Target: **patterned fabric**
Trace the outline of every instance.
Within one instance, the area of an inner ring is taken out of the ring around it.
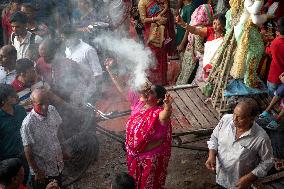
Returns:
[[[182,59],[181,71],[176,84],[180,85],[185,84],[187,84],[192,76],[197,63],[201,64],[200,68],[196,69],[201,71],[196,72],[199,73],[196,75],[194,80],[197,81],[201,78],[202,67],[203,58],[204,46],[204,40],[202,37],[189,33],[188,38],[188,42],[187,47]],[[190,25],[195,26],[203,26],[212,25],[213,13],[212,7],[208,4],[204,4],[204,5],[199,6],[193,13],[191,17],[191,21]]]
[[[213,14],[214,16],[213,10],[210,4],[204,4],[195,9],[191,16],[191,20],[190,25],[193,26],[208,26],[212,24],[213,18]]]
[[[242,79],[243,77],[245,85],[249,87],[255,88],[259,87],[259,79],[257,75],[257,69],[263,54],[264,54],[264,44],[261,36],[258,30],[257,26],[254,25],[250,19],[246,24],[242,25],[239,27],[235,27],[235,30],[241,30],[242,33],[239,40],[237,39],[238,44],[236,52],[235,61],[232,67],[230,74],[234,79]]]
[[[192,75],[194,68],[195,68],[198,61],[195,57],[194,51],[194,47],[192,45],[191,47],[187,47],[185,52],[184,53],[182,60],[182,69],[179,76],[177,81],[176,84],[178,85],[187,84],[191,75]],[[196,38],[200,38],[202,37],[196,36],[191,35],[192,37]]]
[[[242,12],[241,10],[237,9],[237,5],[241,4],[240,0],[230,0],[230,4],[232,8],[227,12],[226,17],[228,25],[227,25],[226,29],[228,29],[225,36],[224,37],[223,43],[219,48],[211,61],[213,66],[209,76],[208,81],[204,87],[202,89],[203,93],[207,96],[218,96],[219,99],[223,98],[223,96],[219,94],[221,90],[223,94],[223,90],[226,88],[228,77],[228,73],[233,63],[232,54],[236,53],[235,52],[236,46],[236,41],[234,35],[234,27],[239,20],[240,16]],[[214,94],[211,93],[214,91]]]
[[[46,176],[58,176],[62,172],[63,168],[63,157],[61,148],[59,140],[57,135],[59,126],[62,124],[62,120],[55,107],[50,105],[48,108],[48,112],[46,117],[37,114],[33,109],[24,120],[22,124],[21,133],[22,140],[24,146],[29,146],[31,147],[35,162],[36,162],[39,168],[45,172]],[[31,168],[31,175],[35,174]]]
[[[157,106],[153,107],[148,109],[142,109],[137,113],[131,116],[128,120],[126,127],[126,139],[127,161],[128,166],[129,174],[135,178],[136,184],[136,189],[157,189],[164,188],[165,181],[167,172],[167,168],[169,160],[171,153],[171,135],[172,131],[170,121],[168,124],[162,125],[159,119],[159,114],[164,108]],[[145,152],[145,148],[152,142],[156,142],[157,141],[162,141],[161,145],[149,151]]]
[[[167,58],[166,49],[164,46],[160,47],[155,47],[154,45],[148,44],[148,46],[151,50],[154,55],[155,55],[157,62],[156,61],[156,66],[149,69],[148,71],[148,75],[149,79],[153,84],[166,85],[167,83]],[[142,22],[143,22],[145,18],[150,18],[158,15],[158,14],[161,10],[158,4],[155,0],[140,0],[138,6],[140,17]],[[151,23],[145,23],[144,26],[144,38],[145,44],[146,44],[150,35],[150,33]]]

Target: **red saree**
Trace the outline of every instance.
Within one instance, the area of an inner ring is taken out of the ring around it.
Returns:
[[[127,160],[128,170],[130,175],[135,179],[136,185],[136,189],[160,189],[164,188],[167,172],[167,168],[171,153],[171,137],[172,131],[170,121],[168,124],[162,125],[159,120],[159,114],[163,109],[162,107],[157,106],[147,109],[142,109],[138,112],[130,117],[127,123],[126,128],[126,140]],[[163,141],[161,145],[149,151],[145,152],[146,146],[151,142],[159,141]]]
[[[152,51],[156,58],[156,66],[149,69],[148,73],[148,77],[150,81],[154,84],[159,85],[166,85],[167,83],[167,53],[164,45],[160,48],[150,44],[148,46]],[[138,6],[141,20],[143,21],[146,18],[151,18],[156,16],[160,13],[161,9],[156,0],[140,0]],[[144,39],[146,45],[150,34],[150,31],[151,23],[145,23],[144,26],[145,31],[144,32]]]

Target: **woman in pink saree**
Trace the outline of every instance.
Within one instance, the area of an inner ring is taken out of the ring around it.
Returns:
[[[165,88],[161,86],[148,86],[148,89],[143,90],[141,102],[145,104],[141,109],[138,102],[139,110],[134,108],[132,113],[126,125],[126,139],[127,161],[129,174],[136,180],[136,189],[160,189],[164,188],[167,172],[167,168],[171,153],[171,140],[172,130],[170,121],[171,111],[171,104],[173,100],[166,92]]]
[[[166,94],[166,90],[164,87],[157,85],[151,85],[146,83],[141,91],[137,92],[129,90],[122,78],[120,78],[114,74],[112,69],[113,61],[112,59],[107,59],[105,63],[106,67],[111,79],[118,90],[131,104],[131,115],[126,124],[126,138],[127,162],[129,174],[135,179],[136,185],[136,189],[160,189],[164,188],[167,172],[167,168],[171,153],[172,130],[171,125],[170,118],[172,111],[172,107],[171,105],[173,101],[172,97],[168,94]]]

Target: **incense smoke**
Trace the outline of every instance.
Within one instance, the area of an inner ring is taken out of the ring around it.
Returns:
[[[108,33],[109,34],[104,34],[97,37],[94,41],[95,43],[100,45],[104,49],[106,49],[116,55],[120,61],[122,60],[123,62],[119,62],[120,66],[125,66],[130,74],[129,86],[133,89],[139,89],[147,81],[146,72],[147,69],[155,64],[155,60],[150,49],[144,47],[144,45],[139,43],[132,39],[124,38],[120,38],[112,32],[112,34]]]

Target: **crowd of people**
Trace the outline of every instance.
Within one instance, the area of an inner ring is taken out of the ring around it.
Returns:
[[[117,175],[112,184],[112,188],[160,189],[165,187],[167,169],[171,154],[172,133],[171,120],[173,99],[163,87],[167,85],[168,63],[169,59],[179,59],[181,68],[176,83],[180,85],[207,81],[213,69],[219,66],[215,62],[221,60],[225,49],[236,49],[226,52],[231,53],[232,70],[227,70],[233,79],[240,80],[249,87],[258,87],[258,77],[266,82],[271,94],[276,93],[271,103],[258,118],[270,120],[267,128],[276,130],[279,126],[284,114],[283,109],[275,119],[270,113],[276,103],[284,97],[284,32],[283,1],[263,0],[220,0],[216,1],[194,0],[179,0],[174,10],[169,0],[140,0],[136,2],[120,1],[133,6],[127,19],[122,19],[129,30],[127,36],[150,49],[157,63],[147,69],[147,82],[137,90],[129,87],[127,82],[129,75],[117,75],[114,67],[120,64],[115,58],[104,61],[104,55],[91,39],[94,34],[91,27],[95,22],[107,23],[112,31],[118,27],[103,10],[111,4],[99,0],[55,1],[12,0],[2,3],[2,29],[3,37],[0,55],[0,189],[23,189],[28,186],[34,189],[54,189],[62,187],[62,172],[64,168],[64,161],[70,159],[70,154],[62,144],[67,137],[63,127],[67,110],[71,107],[83,108],[86,102],[94,103],[103,97],[102,84],[108,80],[113,82],[117,89],[131,103],[131,114],[126,124],[126,159],[128,172]],[[216,182],[220,188],[235,189],[248,189],[257,178],[264,177],[273,166],[273,150],[269,136],[254,120],[258,117],[259,107],[253,99],[245,99],[236,106],[233,113],[224,116],[215,128],[208,144],[209,156],[205,164],[208,169],[216,173]],[[230,48],[226,46],[232,38],[235,42]],[[264,42],[266,46],[266,55],[264,51]],[[76,117],[76,113],[67,117]],[[239,19],[235,24],[233,19]],[[237,58],[233,61],[235,53]]]

